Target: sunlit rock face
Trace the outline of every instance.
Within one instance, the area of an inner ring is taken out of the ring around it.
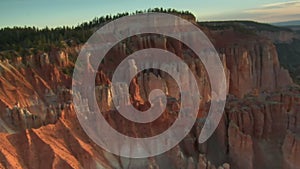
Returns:
[[[168,129],[178,117],[181,104],[180,91],[174,79],[166,72],[154,69],[138,72],[136,60],[129,60],[128,67],[130,74],[136,74],[129,85],[111,83],[114,70],[123,59],[135,51],[148,48],[160,48],[172,52],[185,61],[198,83],[198,89],[189,88],[192,90],[199,90],[202,97],[197,120],[192,130],[179,144],[169,151],[158,156],[141,159],[132,159],[115,156],[96,145],[86,134],[79,124],[72,101],[72,95],[82,101],[85,118],[91,117],[88,113],[95,113],[90,109],[91,105],[88,99],[70,90],[71,84],[71,76],[63,73],[64,68],[74,64],[69,57],[74,51],[78,52],[80,47],[68,48],[64,50],[51,49],[48,53],[42,52],[35,55],[23,56],[12,61],[4,60],[0,62],[0,108],[1,112],[0,131],[0,168],[103,168],[108,169],[123,168],[138,169],[142,168],[161,169],[177,169],[181,168],[194,169],[253,169],[274,168],[295,169],[299,168],[299,119],[300,91],[297,87],[287,87],[294,84],[287,71],[281,68],[275,47],[269,40],[253,35],[242,35],[232,30],[217,31],[204,30],[218,51],[226,75],[227,91],[228,97],[223,117],[213,136],[203,144],[198,144],[198,138],[208,112],[212,95],[210,87],[209,77],[203,64],[187,46],[173,39],[157,35],[151,36],[143,35],[135,36],[116,45],[105,57],[96,74],[95,83],[95,92],[98,105],[107,122],[116,130],[131,137],[148,137],[156,135]],[[137,110],[146,111],[151,105],[148,100],[149,94],[153,89],[161,89],[167,96],[167,106],[162,115],[153,122],[145,125],[133,123],[127,120],[116,111],[116,106],[132,104]],[[180,76],[186,70],[180,70],[176,63],[166,63],[154,62],[157,67],[163,68]],[[183,76],[179,78],[189,86],[191,77]],[[113,102],[113,93],[127,98]],[[195,24],[195,16],[182,16]],[[101,130],[101,124],[95,124],[95,130]],[[88,71],[97,71],[88,64]],[[145,66],[150,63],[141,63]],[[284,36],[281,40],[289,38]],[[129,75],[124,72],[124,77]]]
[[[19,57],[10,61],[6,60],[0,62],[1,72],[1,80],[0,108],[4,113],[1,114],[2,119],[7,123],[7,128],[9,128],[15,132],[32,128],[37,128],[50,123],[56,123],[65,104],[70,104],[71,99],[70,86],[71,78],[64,74],[60,70],[64,65],[59,66],[57,62],[53,63],[49,58],[49,54],[40,52],[35,55],[31,55]]]
[[[70,65],[69,58],[67,51],[65,51],[53,49],[53,50],[50,51],[50,57],[52,60],[52,62],[56,64],[60,67],[65,67],[69,65],[69,63]]]

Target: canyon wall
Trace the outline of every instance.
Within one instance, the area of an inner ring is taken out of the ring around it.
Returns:
[[[149,106],[148,96],[150,91],[157,88],[162,89],[169,96],[166,110],[158,119],[151,123],[146,125],[131,123],[119,114],[115,109],[112,100],[112,90],[122,91],[124,87],[110,85],[113,72],[120,62],[131,52],[148,48],[159,48],[168,50],[174,53],[187,63],[196,78],[202,98],[197,121],[191,131],[180,144],[169,151],[161,155],[144,159],[131,159],[119,157],[105,151],[88,138],[77,119],[72,101],[71,77],[63,73],[66,67],[74,64],[69,56],[70,51],[78,51],[78,46],[73,49],[60,50],[54,49],[49,52],[20,57],[12,61],[5,60],[0,62],[1,71],[0,108],[1,108],[0,135],[1,140],[0,149],[0,168],[106,168],[123,168],[138,169],[143,168],[162,169],[166,168],[211,169],[245,169],[275,168],[294,169],[299,168],[299,131],[300,89],[294,85],[287,71],[280,66],[275,46],[270,41],[255,35],[246,35],[232,30],[216,31],[204,30],[220,54],[220,58],[225,69],[228,87],[227,91],[228,95],[226,106],[223,117],[217,129],[211,138],[203,144],[198,144],[198,137],[204,123],[210,104],[211,97],[209,80],[203,64],[187,46],[173,39],[161,36],[135,36],[117,45],[107,54],[99,68],[95,81],[97,100],[105,118],[110,125],[121,133],[136,137],[153,136],[169,128],[176,118],[180,108],[180,94],[174,79],[167,74],[159,70],[148,70],[140,72],[132,81],[130,86],[125,86],[130,94],[130,99],[124,104],[132,104],[140,110],[147,110]]]

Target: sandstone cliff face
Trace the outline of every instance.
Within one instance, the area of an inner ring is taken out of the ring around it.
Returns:
[[[3,166],[22,166],[22,168],[38,168],[42,165],[50,168],[54,166],[61,168],[79,168],[83,166],[90,168],[101,166],[105,168],[137,168],[150,166],[154,168],[189,168],[216,168],[215,162],[209,160],[215,161],[214,157],[209,154],[224,150],[217,150],[215,145],[220,145],[224,142],[227,142],[228,153],[224,158],[226,162],[220,162],[220,168],[229,168],[228,162],[232,168],[264,168],[285,166],[285,168],[296,168],[299,166],[297,162],[298,153],[296,137],[291,133],[286,131],[288,124],[286,120],[290,115],[287,111],[292,112],[295,108],[295,100],[297,100],[296,90],[284,96],[268,96],[270,100],[276,100],[279,102],[263,100],[257,101],[255,97],[246,98],[242,101],[237,100],[232,105],[228,105],[225,112],[226,114],[225,123],[229,123],[228,128],[224,127],[228,134],[223,135],[223,131],[222,127],[217,130],[213,139],[217,137],[217,141],[212,145],[209,145],[212,140],[207,142],[206,149],[201,152],[205,154],[199,154],[199,150],[193,146],[197,141],[197,136],[192,134],[185,138],[179,146],[164,154],[154,158],[136,160],[132,159],[123,159],[109,154],[102,150],[91,142],[84,133],[77,121],[73,110],[72,105],[62,111],[61,119],[54,125],[49,125],[36,130],[31,130],[13,135],[1,135],[5,143],[5,147],[12,148],[16,152],[12,161],[19,161],[18,163],[8,162],[2,163]],[[113,124],[118,130],[137,131],[138,126],[133,125],[129,128],[119,127],[120,125]],[[38,152],[31,146],[45,147],[44,151],[48,152],[46,156],[40,156]],[[25,141],[31,142],[30,152],[22,151],[25,146],[19,147]],[[116,113],[106,115],[112,117],[107,119],[111,124],[118,120],[113,118],[117,118]],[[36,158],[40,159],[41,163],[37,163],[32,159],[27,157],[29,152]],[[76,138],[80,145],[74,145],[72,138]],[[43,163],[45,159],[52,159],[48,164]],[[3,147],[1,154],[8,156]],[[290,125],[289,130],[293,130],[292,124]],[[253,105],[252,102],[260,102]],[[162,121],[157,124],[165,124]],[[26,137],[21,135],[28,133]],[[280,154],[281,148],[284,153]],[[270,111],[265,113],[264,109]],[[179,157],[174,157],[176,153]],[[280,165],[280,161],[285,162]],[[278,112],[273,114],[274,110]],[[166,120],[171,119],[168,116]],[[164,128],[163,125],[158,128]],[[81,151],[82,147],[85,151]],[[208,155],[211,159],[207,159]]]
[[[283,143],[288,130],[291,130],[290,121],[292,112],[298,107],[299,101],[299,91],[296,92],[291,89],[291,91],[281,91],[281,93],[273,94],[271,95],[267,94],[256,97],[248,97],[238,101],[229,101],[226,110],[226,114],[230,120],[229,131],[228,130],[229,154],[230,158],[233,159],[232,166],[239,168],[245,168],[245,166],[252,168],[283,168],[283,162],[284,158],[282,155],[281,148],[284,144]],[[242,160],[235,160],[239,158]],[[233,153],[229,152],[233,151]]]
[[[66,65],[59,65],[50,61],[47,53],[40,53],[34,56],[32,55],[25,57],[25,61],[20,57],[12,61],[5,60],[0,62],[1,70],[1,76],[0,80],[1,86],[0,105],[0,110],[3,112],[0,116],[7,124],[11,130],[17,131],[29,128],[37,128],[43,125],[56,122],[59,117],[62,106],[72,99],[69,90],[65,88],[70,86],[71,79],[59,70],[61,68]]]
[[[121,158],[108,153],[97,146],[90,140],[88,138],[80,127],[74,113],[73,106],[71,105],[62,112],[62,118],[54,125],[48,125],[37,129],[29,130],[16,134],[11,135],[3,134],[0,135],[2,142],[0,145],[0,166],[4,168],[28,168],[32,169],[39,168],[103,168],[107,169],[114,168],[148,168],[159,169],[168,168],[172,169],[179,168],[189,168],[198,169],[207,168],[212,169],[217,168],[200,153],[199,158],[194,159],[183,154],[181,146],[177,146],[168,152],[158,156],[146,159],[135,159]],[[224,163],[219,168],[229,169],[231,165]]]
[[[0,85],[0,106],[1,110],[0,131],[9,133],[0,133],[0,168],[28,168],[32,169],[47,168],[123,168],[138,169],[143,168],[162,169],[166,168],[175,169],[183,168],[194,169],[216,169],[243,168],[247,169],[276,168],[295,169],[299,168],[299,131],[300,89],[289,87],[293,83],[287,71],[281,68],[274,45],[265,39],[250,35],[242,35],[233,31],[213,32],[205,30],[220,53],[220,58],[224,66],[228,85],[228,98],[224,115],[215,133],[206,143],[200,145],[197,140],[205,119],[211,99],[209,79],[203,65],[186,46],[173,39],[159,36],[135,36],[131,38],[130,43],[122,42],[114,47],[107,55],[100,67],[95,80],[98,105],[101,109],[105,118],[110,125],[121,133],[134,137],[149,137],[162,132],[170,127],[175,120],[180,109],[180,103],[178,87],[173,79],[167,74],[158,70],[147,70],[139,73],[127,88],[130,94],[130,99],[121,104],[132,104],[140,110],[147,110],[149,106],[148,96],[151,90],[158,88],[163,90],[168,96],[168,101],[166,110],[158,119],[149,124],[135,124],[123,118],[115,109],[112,100],[112,89],[122,93],[124,86],[111,86],[111,79],[113,72],[118,65],[129,53],[142,49],[154,47],[168,50],[176,54],[186,62],[195,76],[198,83],[202,99],[197,121],[192,130],[181,143],[169,151],[161,155],[145,159],[130,159],[115,156],[105,151],[90,140],[81,127],[77,119],[72,102],[70,87],[71,81],[70,77],[62,73],[62,68],[74,65],[69,57],[78,51],[78,47],[61,51],[54,49],[50,52],[29,56],[24,60],[18,58],[13,61],[0,61],[1,72]],[[85,100],[87,109],[89,103]]]
[[[235,123],[231,123],[229,124],[228,133],[229,155],[231,162],[231,166],[234,168],[239,168],[252,169],[254,164],[253,163],[254,156],[252,139],[250,135],[245,134],[239,130],[239,126],[238,128]]]
[[[276,30],[276,32],[266,31],[260,31],[259,34],[260,35],[264,37],[266,37],[272,41],[272,42],[277,43],[288,43],[292,42],[295,37],[297,37],[296,33],[289,31],[281,31],[277,32]]]
[[[276,48],[270,41],[263,38],[247,35],[240,34],[225,30],[221,32],[215,32],[213,35],[215,41],[212,41],[215,45],[221,52],[225,54],[227,66],[230,72],[229,93],[241,98],[246,94],[250,93],[274,91],[274,90],[285,87],[293,83],[288,71],[281,67],[279,62],[277,53]],[[230,39],[225,42],[221,39]]]
[[[292,168],[295,169],[300,168],[299,159],[300,150],[299,149],[299,133],[297,134],[293,134],[292,132],[288,132],[286,135],[282,148],[284,160],[283,168],[287,168],[288,169]]]
[[[65,67],[69,65],[70,64],[69,59],[68,53],[64,52],[66,51],[57,50],[53,49],[50,53],[50,58],[53,59],[53,63],[55,63],[60,67]]]
[[[233,168],[279,168],[283,167],[283,159],[281,151],[281,146],[289,124],[287,119],[290,118],[287,112],[296,106],[295,99],[297,96],[290,93],[294,92],[283,90],[293,83],[287,71],[280,66],[275,46],[268,40],[261,38],[248,36],[244,37],[231,31],[222,33],[222,37],[217,33],[211,34],[215,44],[223,55],[220,55],[224,58],[223,62],[227,71],[227,77],[229,84],[229,94],[233,95],[233,100],[229,99],[226,114],[227,118],[223,120],[225,125],[218,128],[212,142],[219,145],[222,153],[217,155],[212,151],[216,151],[215,147],[207,143],[205,150],[202,150],[210,160],[219,165],[225,162],[229,161]],[[176,88],[169,85],[174,83],[166,77],[158,78],[151,73],[146,73],[139,76],[138,84],[139,92],[132,93],[133,95],[140,94],[136,98],[145,100],[150,87],[154,82],[156,87],[169,92],[172,97],[177,98]],[[207,83],[206,72],[196,59],[187,59],[184,55],[178,54],[189,64],[190,68],[197,77],[200,85],[200,91],[203,97],[204,103],[210,101],[210,90]],[[163,44],[158,47],[170,50],[177,54],[172,45],[184,52],[186,50],[184,46],[176,43],[176,41],[166,39]],[[157,46],[151,46],[151,39],[141,38],[141,45],[137,49]],[[191,146],[184,146],[189,155],[194,154],[195,147]],[[221,43],[219,42],[221,37],[230,39],[231,40]],[[199,112],[201,118],[206,110]],[[187,145],[192,145],[196,142],[191,142]],[[247,38],[245,43],[245,39],[241,40],[239,38]],[[279,92],[276,94],[269,94],[275,92]]]

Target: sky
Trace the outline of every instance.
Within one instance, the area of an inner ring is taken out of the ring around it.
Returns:
[[[0,27],[27,26],[34,26],[42,28],[48,26],[48,27],[69,26],[75,26],[85,21],[89,21],[96,17],[98,17],[109,14],[115,14],[123,12],[133,12],[137,10],[141,10],[158,7],[169,8],[173,8],[179,10],[187,10],[193,13],[199,21],[224,20],[252,20],[267,23],[295,20],[300,20],[300,0],[184,0],[102,0],[0,0]]]

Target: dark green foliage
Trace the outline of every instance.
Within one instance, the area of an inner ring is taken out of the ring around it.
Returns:
[[[21,48],[22,49],[36,48],[43,51],[47,51],[52,47],[50,46],[55,46],[61,48],[63,48],[62,41],[68,41],[73,40],[79,43],[83,42],[92,34],[91,30],[78,29],[67,27],[58,28],[52,29],[46,28],[42,29],[38,29],[34,27],[23,27],[25,28],[17,27],[12,28],[4,28],[0,30],[0,51],[10,50],[14,50],[20,52]]]
[[[272,32],[281,31],[292,31],[291,29],[287,28],[279,27],[268,24],[255,22],[253,21],[217,21],[215,22],[199,22],[199,24],[209,28],[209,29],[214,30],[222,30],[231,28],[238,31],[245,31],[245,30],[254,32],[255,31],[268,31]]]
[[[94,18],[91,22],[85,22],[75,27],[67,27],[67,26],[55,28],[45,28],[41,29],[34,27],[22,27],[4,28],[0,29],[0,52],[11,50],[22,53],[26,49],[35,48],[41,51],[47,52],[54,46],[57,48],[63,48],[64,44],[71,45],[81,44],[87,41],[88,38],[92,35],[93,31],[105,23],[118,18],[129,15],[141,13],[152,12],[158,12],[178,14],[184,14],[193,15],[187,11],[177,11],[173,9],[154,8],[142,11],[137,11],[130,14],[127,12],[123,13],[119,13],[113,16],[109,15]]]

